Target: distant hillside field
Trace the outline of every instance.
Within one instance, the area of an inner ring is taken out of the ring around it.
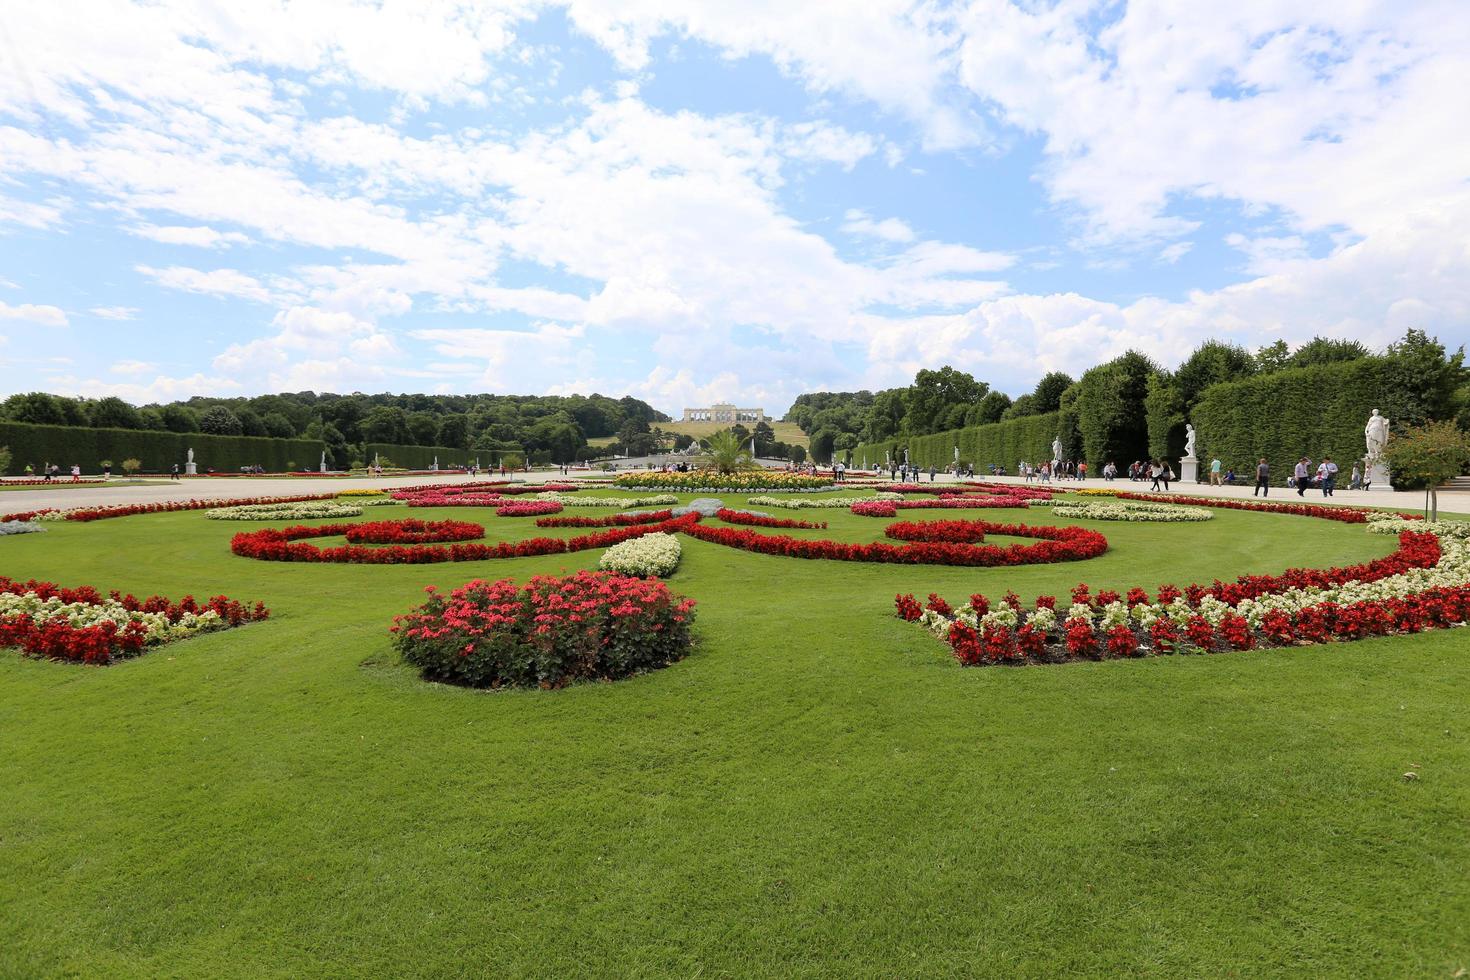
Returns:
[[[652,426],[675,434],[682,434],[702,438],[730,427],[726,423],[673,421],[665,423],[653,423]],[[808,447],[808,438],[794,422],[769,422],[778,441]],[[589,444],[595,446],[606,445],[616,440],[614,436],[588,439]],[[754,425],[746,423],[746,428],[751,429]]]

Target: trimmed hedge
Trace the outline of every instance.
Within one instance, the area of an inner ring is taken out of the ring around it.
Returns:
[[[1330,455],[1340,468],[1339,483],[1346,487],[1353,463],[1362,459],[1366,450],[1363,429],[1374,407],[1382,408],[1389,395],[1389,364],[1385,358],[1371,357],[1353,361],[1286,370],[1208,387],[1192,411],[1201,473],[1208,473],[1208,461],[1218,456],[1226,468],[1233,467],[1241,480],[1253,482],[1256,461],[1264,456],[1270,465],[1272,485],[1283,486],[1301,455],[1316,461]]]
[[[865,453],[869,466],[881,465],[886,450],[902,461],[902,448],[907,445],[912,463],[926,469],[931,466],[942,469],[953,464],[955,446],[960,447],[960,460],[972,463],[977,473],[987,472],[991,464],[1003,465],[1013,473],[1019,461],[1038,462],[1051,458],[1051,443],[1058,430],[1059,413],[1053,412],[927,435],[860,445],[852,450],[853,458],[860,465]]]
[[[111,460],[115,474],[122,474],[121,463],[130,457],[140,460],[144,472],[168,472],[175,462],[184,470],[188,449],[193,447],[198,471],[237,472],[243,466],[259,465],[271,472],[286,471],[291,462],[299,469],[317,470],[324,445],[320,440],[270,438],[68,426],[36,425],[0,420],[0,445],[8,446],[12,453],[8,475],[21,474],[28,462],[39,470],[46,461],[60,465],[64,471],[74,464],[80,465],[85,473],[98,473],[101,460]]]
[[[427,469],[431,467],[436,455],[441,468],[472,463],[476,456],[475,451],[445,447],[400,445],[381,443],[366,443],[364,449],[363,463],[371,465],[376,455],[380,454],[397,466],[412,469]]]

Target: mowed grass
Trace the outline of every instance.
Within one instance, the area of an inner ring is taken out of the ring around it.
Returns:
[[[1470,661],[1464,631],[1309,648],[1045,667],[961,669],[930,636],[891,617],[894,592],[1064,594],[1078,581],[1113,589],[1359,561],[1392,551],[1394,540],[1333,522],[1221,511],[1205,525],[1094,524],[1110,537],[1109,554],[1089,562],[1005,570],[882,566],[761,557],[683,538],[684,561],[669,585],[699,600],[699,648],[688,660],[643,678],[552,692],[480,692],[425,684],[395,659],[386,629],[426,585],[594,566],[599,553],[433,566],[280,565],[232,557],[228,537],[263,524],[207,521],[197,513],[132,517],[0,540],[5,573],[137,591],[265,599],[272,621],[155,650],[117,667],[91,669],[0,655],[0,976],[608,975],[993,976],[1117,975],[1450,976],[1470,963]],[[492,541],[540,534],[531,522],[463,508],[412,515],[482,520]],[[886,521],[808,510],[839,540],[874,540]],[[1040,510],[982,512],[984,519],[1055,523]]]
[[[676,420],[671,422],[653,423],[653,427],[678,435],[688,435],[698,438],[703,438],[730,428],[731,423],[699,422],[687,422]],[[775,440],[794,445],[809,446],[808,438],[795,423],[782,421],[768,421],[775,434]],[[616,436],[589,438],[588,443],[595,446],[606,445],[616,441]],[[753,430],[755,423],[742,423],[747,430]]]

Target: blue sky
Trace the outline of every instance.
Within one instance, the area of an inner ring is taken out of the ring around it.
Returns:
[[[668,412],[726,399],[782,411],[800,391],[902,385],[919,368],[953,364],[1016,396],[1048,370],[1079,371],[1133,347],[1170,366],[1208,336],[1247,344],[1345,335],[1379,347],[1416,325],[1454,344],[1470,340],[1469,149],[1460,96],[1470,85],[1470,9],[1459,3],[1321,5],[1263,0],[1221,8],[1158,2],[780,4],[589,0],[487,4],[337,0],[239,5],[64,1],[0,13],[0,227],[0,393],[38,389],[142,401],[281,390],[634,393]]]

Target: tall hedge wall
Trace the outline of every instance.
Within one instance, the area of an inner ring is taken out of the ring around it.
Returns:
[[[426,469],[432,466],[436,455],[441,468],[472,463],[476,455],[474,451],[446,447],[401,445],[381,443],[366,443],[364,462],[370,465],[378,454],[398,466],[413,469]],[[489,454],[483,454],[488,462]]]
[[[1341,469],[1340,480],[1345,484],[1353,464],[1365,455],[1364,426],[1374,407],[1381,407],[1388,392],[1388,364],[1383,358],[1371,357],[1358,360],[1276,372],[1207,388],[1190,415],[1197,432],[1197,456],[1202,460],[1201,473],[1208,471],[1208,461],[1217,456],[1247,480],[1253,480],[1255,463],[1263,456],[1269,461],[1272,485],[1282,485],[1303,454],[1316,461],[1330,455]]]
[[[883,463],[885,451],[893,453],[907,446],[911,462],[923,468],[933,466],[941,469],[953,463],[955,446],[960,448],[960,458],[973,464],[978,472],[986,471],[991,464],[1003,465],[1013,473],[1019,461],[1037,462],[1051,457],[1051,443],[1058,430],[1059,414],[1053,412],[1032,416],[1026,416],[995,423],[952,430],[934,434],[860,445],[852,451],[855,463],[860,465],[865,455],[870,466]]]
[[[115,473],[120,473],[123,459],[135,458],[141,461],[144,472],[166,472],[177,462],[183,472],[189,448],[193,447],[198,471],[237,472],[241,467],[258,465],[272,472],[286,471],[289,463],[300,469],[317,469],[324,444],[318,440],[229,436],[137,430],[41,425],[0,421],[0,446],[8,446],[13,454],[7,475],[21,474],[28,463],[38,470],[48,461],[67,469],[77,463],[88,474],[99,472],[101,460],[111,460]]]

